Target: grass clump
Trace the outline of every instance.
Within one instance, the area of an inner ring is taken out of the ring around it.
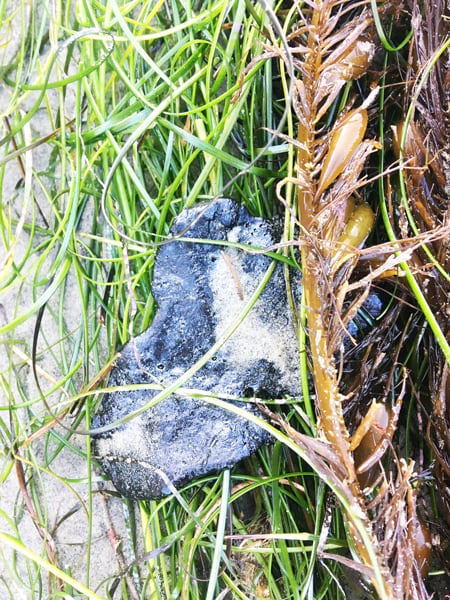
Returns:
[[[443,505],[448,514],[445,479],[448,465],[447,425],[448,314],[438,309],[449,287],[446,257],[446,166],[437,162],[447,142],[444,132],[426,139],[430,103],[443,102],[445,31],[437,22],[445,7],[421,9],[417,3],[375,5],[324,1],[291,6],[226,1],[107,3],[18,2],[14,13],[4,13],[1,33],[10,52],[2,56],[0,189],[1,193],[0,321],[1,549],[0,587],[4,597],[177,598],[350,598],[355,568],[361,579],[359,597],[428,598],[423,573],[430,523],[436,540],[445,530],[436,524],[438,510],[430,482],[443,491]],[[304,297],[290,299],[295,314],[301,352],[303,397],[279,405],[269,403],[267,427],[275,442],[231,472],[205,477],[161,501],[135,504],[100,491],[105,485],[92,460],[89,436],[90,419],[118,347],[148,327],[156,310],[151,293],[153,260],[175,217],[185,207],[223,195],[235,197],[257,215],[285,214],[284,262],[303,268]],[[344,344],[345,333],[359,310],[369,324],[355,346]],[[370,286],[383,298],[384,314],[375,316],[360,311]],[[382,430],[380,445],[361,451],[366,434]],[[430,260],[439,273],[431,287],[426,271]],[[442,574],[438,543],[431,574]],[[427,34],[421,37],[411,25],[422,20]],[[390,125],[397,126],[398,149],[391,140]],[[419,188],[421,196],[411,207],[408,201]],[[350,131],[353,116],[364,125]],[[421,164],[411,165],[417,146]]]

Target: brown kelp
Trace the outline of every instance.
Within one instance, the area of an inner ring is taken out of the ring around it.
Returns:
[[[381,335],[365,346],[359,383],[367,391],[364,397],[343,382],[343,350],[351,321],[367,299],[371,288],[379,278],[396,277],[400,262],[414,260],[423,243],[411,237],[422,232],[413,230],[400,245],[383,244],[361,250],[374,225],[376,206],[367,201],[367,175],[364,170],[370,155],[382,147],[367,131],[372,112],[376,120],[376,99],[382,72],[373,67],[374,54],[381,46],[375,31],[373,7],[364,2],[318,0],[304,2],[298,10],[298,24],[288,37],[289,49],[295,72],[293,105],[298,122],[298,137],[290,142],[296,146],[297,162],[294,182],[297,192],[296,203],[289,207],[290,217],[295,219],[298,228],[303,280],[303,299],[309,364],[314,384],[320,443],[313,443],[277,418],[276,422],[313,458],[324,472],[326,463],[336,476],[333,481],[347,500],[344,507],[350,546],[360,562],[360,571],[367,575],[380,598],[428,598],[424,583],[431,550],[429,530],[417,512],[417,475],[414,461],[400,457],[393,445],[403,401],[408,390],[407,372],[398,362],[409,321],[402,330],[380,320]],[[381,385],[369,385],[381,363],[386,372]],[[397,318],[400,307],[392,305],[387,313],[389,318]],[[433,224],[432,230],[439,245],[444,234],[437,234]],[[389,449],[391,458],[386,465],[381,462]]]

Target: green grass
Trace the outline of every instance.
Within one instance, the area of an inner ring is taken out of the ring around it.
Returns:
[[[262,52],[269,21],[262,8],[229,2],[203,2],[194,9],[177,2],[98,5],[84,1],[69,9],[44,3],[34,6],[15,55],[3,67],[4,90],[1,176],[2,202],[2,242],[7,258],[1,269],[2,300],[7,316],[0,326],[4,359],[1,374],[2,489],[14,490],[14,500],[2,510],[3,584],[12,596],[17,588],[30,597],[72,595],[108,597],[108,590],[118,586],[114,596],[214,598],[227,586],[240,598],[250,597],[253,583],[245,571],[243,554],[274,598],[284,598],[301,584],[317,553],[317,535],[302,531],[303,512],[311,522],[315,500],[278,480],[303,481],[305,465],[300,463],[293,474],[281,444],[275,452],[266,449],[242,472],[233,473],[229,493],[228,473],[191,484],[174,498],[157,503],[142,503],[137,512],[125,501],[112,499],[117,528],[125,525],[122,562],[104,564],[98,560],[96,537],[103,517],[98,500],[98,475],[92,462],[89,437],[76,434],[88,429],[97,398],[86,393],[106,383],[97,377],[111,360],[119,346],[149,326],[155,310],[151,294],[152,267],[157,244],[168,232],[173,219],[184,207],[225,193],[245,203],[254,214],[268,215],[279,208],[275,193],[275,182],[293,170],[293,152],[284,141],[273,140],[271,133],[283,115],[287,87],[276,60],[251,61]],[[78,519],[84,536],[76,542],[84,553],[81,565],[63,562],[64,546],[58,540],[65,523]],[[224,542],[224,534],[244,535],[260,531],[258,523],[271,517],[279,538],[243,550],[238,541]],[[246,525],[235,514],[229,523],[228,510],[218,500],[255,495],[258,511]],[[65,469],[75,461],[82,476],[74,478]],[[23,488],[18,490],[15,463],[23,470]],[[56,553],[42,539],[46,532],[56,545]],[[29,510],[41,530],[25,533],[32,528]],[[337,538],[326,543],[339,548],[344,542]],[[31,366],[33,359],[39,386],[35,385]],[[53,494],[63,499],[64,506],[55,505]],[[18,181],[11,191],[9,181]]]
[[[295,148],[270,133],[283,121],[283,134],[295,139],[295,120],[287,100],[290,93],[286,68],[277,57],[256,58],[263,55],[273,23],[260,4],[227,0],[195,2],[94,2],[38,2],[17,1],[18,44],[1,66],[0,213],[0,584],[1,598],[131,598],[200,600],[227,597],[319,600],[345,598],[342,581],[349,585],[344,568],[330,555],[348,555],[347,533],[341,510],[329,492],[330,488],[345,507],[347,501],[337,481],[288,436],[267,424],[277,441],[233,471],[197,480],[164,501],[134,504],[117,497],[101,500],[102,478],[93,460],[87,431],[110,365],[119,346],[148,327],[156,311],[151,291],[153,261],[159,242],[163,241],[175,216],[184,208],[224,194],[239,200],[258,216],[283,210],[277,197],[276,184],[287,177],[283,192],[288,207],[294,203]],[[314,411],[307,381],[306,353],[300,354],[304,396],[281,408],[294,428],[308,435],[315,434]],[[117,548],[106,537],[104,519],[109,510],[121,541]],[[0,3],[5,48],[16,44],[8,38],[10,11]],[[293,238],[294,222],[286,211],[285,239]],[[255,504],[246,519],[239,512],[244,500]],[[296,21],[294,11],[286,17],[286,29]],[[299,327],[300,347],[305,348],[304,331]],[[287,249],[279,259],[296,260]]]

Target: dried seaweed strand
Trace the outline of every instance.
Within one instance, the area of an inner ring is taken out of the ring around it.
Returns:
[[[304,46],[297,64],[301,74],[296,86],[297,94],[296,102],[298,119],[297,170],[298,218],[301,230],[301,257],[309,343],[319,419],[319,430],[331,447],[344,470],[346,484],[360,509],[371,536],[371,528],[357,476],[349,432],[344,420],[343,403],[335,354],[343,339],[349,316],[343,309],[347,283],[358,259],[357,247],[363,243],[373,224],[373,212],[365,203],[355,203],[354,193],[360,184],[360,176],[367,156],[376,146],[375,142],[364,140],[368,118],[366,104],[353,108],[350,103],[341,113],[329,131],[324,131],[323,118],[346,83],[363,75],[369,66],[373,51],[369,30],[372,20],[366,9],[352,19],[345,16],[349,3],[323,1],[310,4],[310,10],[297,34]],[[354,526],[352,514],[347,514],[349,527],[357,554],[365,565],[373,566],[373,559]],[[380,597],[393,598],[391,578],[387,572],[385,578],[372,578]],[[352,312],[364,299],[364,294],[352,307]],[[379,567],[384,570],[383,559],[379,555]],[[373,547],[378,547],[373,535]]]

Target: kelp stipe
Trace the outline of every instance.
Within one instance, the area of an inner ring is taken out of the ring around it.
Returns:
[[[370,285],[359,287],[359,295],[349,295],[350,286],[355,291],[362,246],[370,234],[375,220],[375,208],[369,205],[361,192],[366,182],[364,170],[369,155],[382,147],[368,132],[369,114],[376,111],[377,73],[371,63],[378,43],[372,11],[364,3],[325,1],[306,2],[298,10],[298,26],[289,39],[296,72],[294,106],[298,122],[298,135],[294,143],[297,157],[295,180],[297,202],[293,210],[298,225],[304,293],[305,324],[311,373],[314,383],[319,437],[323,446],[311,445],[308,451],[318,453],[341,476],[340,489],[349,502],[342,506],[345,513],[349,543],[355,559],[360,560],[360,571],[368,576],[379,598],[428,598],[422,577],[428,563],[430,546],[428,530],[417,514],[414,462],[396,458],[389,463],[389,472],[385,472],[381,462],[396,433],[401,405],[406,393],[406,371],[396,367],[396,350],[384,390],[378,390],[371,404],[358,410],[363,414],[357,427],[346,418],[345,410],[351,403],[342,386],[342,366],[339,361],[350,321],[368,297]],[[278,421],[288,434],[301,445],[308,443],[289,426]],[[351,82],[366,77],[365,85],[359,89],[370,89],[362,99]],[[386,261],[386,251],[375,247],[373,255]],[[423,544],[414,544],[416,532],[422,532]],[[401,528],[403,522],[412,523],[410,528]],[[400,348],[402,336],[395,334]]]

